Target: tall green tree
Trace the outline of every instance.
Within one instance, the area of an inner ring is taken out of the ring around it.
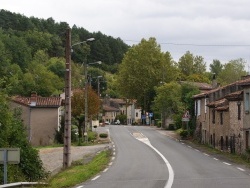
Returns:
[[[241,77],[247,75],[247,72],[245,70],[245,62],[242,58],[238,59],[232,60],[225,64],[221,72],[219,73],[218,78],[218,82],[222,85],[230,84],[231,83],[241,79]]]
[[[167,114],[168,117],[178,112],[183,110],[183,105],[181,102],[182,93],[181,92],[181,85],[176,82],[169,82],[171,83],[166,83],[156,88],[156,96],[154,99],[154,109],[160,112],[164,111],[168,113]]]
[[[150,109],[151,102],[154,96],[154,86],[158,84],[162,81],[163,55],[160,48],[160,47],[157,43],[155,38],[151,38],[148,40],[142,39],[140,43],[136,45],[129,49],[124,58],[119,68],[117,80],[117,85],[120,92],[123,97],[137,99],[138,103],[146,110]]]
[[[193,74],[204,74],[206,71],[206,63],[204,62],[204,58],[201,56],[195,56],[191,53],[188,51],[179,59],[178,63],[178,67],[180,70],[182,74],[182,79],[184,79],[184,80],[189,76]]]
[[[214,59],[212,64],[210,64],[210,72],[215,75],[216,78],[222,70],[223,68],[223,66],[219,60],[215,59]]]

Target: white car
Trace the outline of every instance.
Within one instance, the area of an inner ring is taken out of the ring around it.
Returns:
[[[104,124],[106,125],[110,125],[111,124],[107,121],[106,120]]]
[[[120,125],[120,121],[118,119],[116,122],[115,120],[115,125]]]

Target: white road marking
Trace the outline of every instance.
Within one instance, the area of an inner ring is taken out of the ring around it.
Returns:
[[[204,155],[209,156],[211,155],[204,153],[203,152]]]
[[[215,160],[219,160],[217,158],[213,158]]]
[[[102,171],[105,172],[109,169],[107,167],[105,170]]]
[[[172,167],[169,162],[156,148],[152,146],[148,138],[146,137],[141,133],[136,133],[132,135],[138,140],[144,143],[153,149],[163,160],[167,166],[169,173],[169,177],[167,183],[166,183],[164,188],[171,188],[173,183],[174,177],[174,172]]]
[[[232,164],[224,162],[223,163],[229,166]]]
[[[187,147],[192,148],[192,147],[188,145]]]
[[[77,186],[79,187],[75,187],[78,188],[83,188],[85,186]]]
[[[114,163],[110,162],[109,165],[110,166]]]
[[[239,169],[240,171],[244,171],[246,170],[239,167],[236,168]]]
[[[101,176],[99,175],[94,178],[91,180],[93,181],[99,178]]]
[[[195,151],[200,152],[198,149],[195,149]]]

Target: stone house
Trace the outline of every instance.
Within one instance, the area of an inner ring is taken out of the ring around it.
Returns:
[[[103,112],[104,110],[103,119],[104,121],[108,121],[112,124],[113,124],[115,120],[117,115],[123,114],[127,115],[127,124],[141,123],[141,109],[136,107],[136,101],[134,100],[128,100],[124,99],[114,98],[105,97],[103,100]]]
[[[193,96],[195,103],[196,129],[196,134],[202,143],[211,145],[216,148],[224,151],[228,151],[232,153],[244,153],[246,149],[249,149],[249,144],[250,116],[248,110],[250,107],[249,99],[250,87],[250,77],[243,77],[243,79],[228,85],[221,87],[216,88],[206,92]]]
[[[28,139],[32,146],[40,146],[49,145],[53,143],[54,141],[56,130],[59,130],[60,126],[61,108],[60,110],[61,104],[61,97],[39,97],[36,93],[32,93],[30,97],[26,97],[16,96],[12,97],[11,102],[11,107],[21,109],[22,113],[22,119],[25,126],[26,126]]]

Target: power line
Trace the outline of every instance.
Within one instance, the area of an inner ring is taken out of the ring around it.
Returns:
[[[175,43],[161,42],[158,44],[169,45],[184,46],[198,46],[211,47],[209,46],[214,47],[250,47],[250,44],[203,44],[187,43]],[[129,40],[123,40],[126,41],[138,43],[141,41]]]

